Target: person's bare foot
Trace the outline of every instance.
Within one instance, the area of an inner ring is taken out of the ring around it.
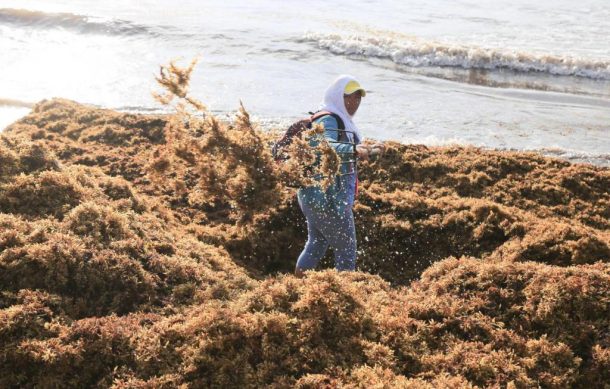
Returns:
[[[303,278],[304,276],[305,275],[303,270],[299,268],[295,268],[295,273],[294,273],[297,278]]]

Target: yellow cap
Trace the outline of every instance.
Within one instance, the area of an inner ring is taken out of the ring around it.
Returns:
[[[344,90],[344,94],[349,95],[357,91],[361,91],[361,93],[362,97],[366,96],[366,93],[364,89],[360,85],[357,81],[351,80],[346,86]]]

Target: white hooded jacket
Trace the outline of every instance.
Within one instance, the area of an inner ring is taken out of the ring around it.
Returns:
[[[340,116],[343,121],[348,137],[357,144],[361,142],[362,138],[360,131],[352,120],[353,116],[349,115],[345,107],[344,100],[344,91],[347,84],[351,81],[356,81],[354,77],[350,75],[341,75],[326,89],[323,101],[319,106],[319,110],[323,110],[331,112]],[[356,137],[356,139],[351,138],[353,133]]]

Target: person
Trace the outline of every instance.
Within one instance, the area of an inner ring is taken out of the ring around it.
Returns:
[[[382,143],[371,146],[361,144],[362,136],[358,128],[352,120],[360,105],[362,98],[366,96],[366,92],[355,78],[349,75],[341,75],[328,87],[318,111],[328,111],[338,116],[343,123],[343,131],[334,115],[324,115],[313,122],[323,124],[325,137],[340,157],[340,167],[333,183],[324,191],[319,185],[300,188],[297,193],[298,202],[307,222],[308,239],[295,265],[295,275],[300,278],[305,275],[305,271],[314,269],[329,247],[334,251],[336,271],[354,271],[356,266],[356,253],[357,245],[353,211],[353,207],[357,190],[357,173],[356,158],[368,159],[373,149],[384,151]],[[313,146],[318,142],[312,138],[309,143]]]

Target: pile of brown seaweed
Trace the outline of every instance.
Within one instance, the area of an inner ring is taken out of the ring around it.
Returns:
[[[305,223],[291,189],[283,187],[281,173],[269,154],[270,135],[255,128],[243,108],[233,123],[224,123],[209,115],[200,119],[127,114],[94,108],[57,98],[37,103],[31,114],[10,126],[0,137],[0,387],[348,387],[444,388],[469,387],[604,387],[610,378],[610,170],[527,154],[456,147],[433,148],[389,143],[386,155],[361,167],[361,191],[356,209],[359,244],[358,273],[336,273],[330,256],[322,261],[320,269],[299,280],[290,274],[306,238]]]

